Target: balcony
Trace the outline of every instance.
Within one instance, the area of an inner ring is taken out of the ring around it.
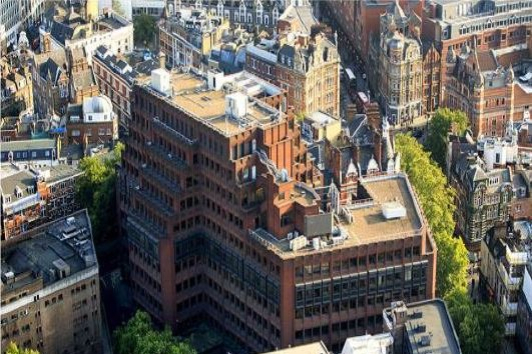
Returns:
[[[512,252],[508,246],[506,246],[506,257],[508,261],[511,265],[522,265],[527,264],[528,259],[528,255],[527,252]]]
[[[506,299],[503,299],[503,303],[501,307],[502,313],[503,311],[504,316],[513,316],[517,315],[517,311],[518,303],[516,302],[507,302]]]
[[[500,274],[504,285],[510,291],[519,290],[519,289],[521,285],[522,278],[514,277],[510,276],[502,263],[499,263],[498,268]]]
[[[508,336],[514,336],[516,332],[516,323],[514,322],[510,322],[505,324],[505,335]]]
[[[138,196],[140,200],[145,201],[155,208],[153,209],[162,213],[167,217],[172,217],[175,213],[173,209],[167,204],[154,195],[149,192],[141,187],[137,187],[133,188],[132,192]]]
[[[134,228],[136,232],[138,232],[143,235],[150,238],[155,238],[157,239],[165,237],[165,230],[161,227],[154,223],[148,220],[137,212],[130,209],[128,212],[127,225]]]
[[[144,175],[150,179],[154,180],[158,182],[170,191],[172,191],[176,193],[181,191],[181,186],[175,181],[163,175],[158,171],[154,168],[149,166],[144,167],[143,164],[142,170]]]
[[[176,165],[177,166],[182,168],[186,168],[188,166],[186,161],[176,156],[175,156],[160,146],[152,143],[148,143],[147,145],[146,143],[147,148],[156,155],[161,158],[166,162],[170,161],[169,162]]]
[[[173,128],[168,125],[160,120],[158,117],[153,117],[153,119],[154,127],[158,128],[168,133],[170,133],[171,136],[175,137],[179,141],[186,144],[186,145],[193,146],[197,143],[197,139],[191,139],[187,137]]]

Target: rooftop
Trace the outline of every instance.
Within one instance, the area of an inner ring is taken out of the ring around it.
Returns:
[[[230,90],[224,89],[219,90],[209,89],[206,80],[202,77],[193,73],[182,73],[171,71],[169,80],[170,90],[169,94],[164,95],[147,82],[141,86],[157,96],[187,113],[191,117],[207,125],[225,136],[231,136],[244,131],[252,126],[263,126],[280,120],[281,116],[279,111],[256,98],[239,92],[234,93]],[[228,113],[229,106],[227,102],[232,95],[237,102],[234,110],[239,112],[232,114]]]
[[[394,311],[403,309],[407,311],[408,318],[405,324],[406,335],[408,339],[413,354],[429,353],[438,354],[457,354],[461,353],[459,342],[446,306],[443,300],[439,299],[434,299],[405,305],[401,302],[397,303],[392,303],[392,307],[384,310],[383,313],[384,321],[389,328],[392,328],[393,318]],[[394,309],[394,305],[401,307]]]
[[[422,215],[410,183],[405,174],[400,173],[392,175],[382,175],[365,177],[361,183],[361,187],[366,190],[368,197],[355,201],[350,205],[342,206],[340,215],[325,213],[306,217],[305,224],[306,230],[299,230],[300,234],[295,232],[283,239],[278,239],[266,230],[262,229],[250,230],[250,237],[284,258],[294,257],[301,254],[329,251],[334,249],[351,247],[388,240],[400,239],[422,234]],[[319,198],[313,190],[307,187],[304,196],[316,198],[312,202]],[[312,239],[319,239],[318,249],[313,243]],[[293,199],[301,196],[293,195]]]
[[[22,140],[6,142],[2,142],[2,151],[19,151],[35,149],[48,149],[55,148],[56,144],[54,139],[35,139],[31,140]]]
[[[63,218],[41,226],[21,236],[19,242],[13,244],[3,245],[1,266],[2,276],[2,287],[3,299],[9,298],[9,293],[15,293],[33,284],[37,284],[38,288],[33,291],[38,291],[62,280],[70,277],[90,268],[97,268],[97,261],[93,244],[91,226],[87,211],[82,210]],[[11,311],[10,306],[17,306],[17,302],[25,300],[19,298],[2,307],[2,314]],[[25,296],[31,296],[30,292]]]
[[[342,350],[342,354],[377,354],[388,353],[388,349],[391,349],[393,344],[393,336],[389,333],[382,333],[380,334],[371,335],[367,334],[362,336],[352,337],[347,339]]]
[[[405,175],[396,175],[394,176],[374,177],[362,182],[362,185],[369,194],[369,198],[356,202],[348,208],[353,219],[352,223],[343,222],[342,226],[347,230],[352,242],[361,243],[375,242],[378,240],[409,236],[415,234],[419,234],[422,226],[422,217],[409,182]],[[403,207],[406,212],[406,216],[389,218],[385,218],[385,208]]]
[[[264,354],[328,354],[329,352],[324,343],[320,341],[321,342],[316,342],[312,343],[284,349],[271,352]]]

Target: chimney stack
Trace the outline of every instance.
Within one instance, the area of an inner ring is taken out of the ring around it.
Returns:
[[[159,53],[159,66],[161,69],[165,69],[166,63],[166,56],[162,51],[160,52]]]

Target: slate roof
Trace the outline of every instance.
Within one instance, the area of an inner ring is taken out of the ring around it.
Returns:
[[[72,39],[74,32],[74,28],[71,27],[65,24],[53,21],[52,27],[50,33],[52,37],[63,45],[65,45],[65,41],[68,40]]]
[[[65,52],[62,48],[54,51],[36,56],[35,61],[39,74],[42,78],[47,79],[49,74],[54,81],[58,78],[58,70],[65,71],[65,66],[67,65],[67,61]]]
[[[497,69],[498,65],[496,60],[492,52],[490,51],[478,51],[477,53],[478,61],[480,69],[482,72],[487,71],[494,71]]]

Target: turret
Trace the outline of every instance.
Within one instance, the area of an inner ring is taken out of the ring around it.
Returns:
[[[98,16],[99,11],[98,4],[98,0],[87,0],[86,7],[86,15],[88,20],[96,20],[96,19]]]

